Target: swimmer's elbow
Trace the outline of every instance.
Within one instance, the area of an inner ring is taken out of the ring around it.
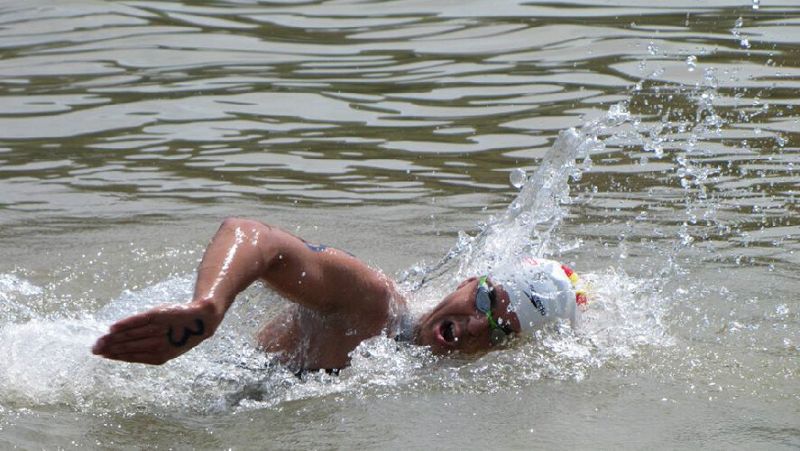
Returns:
[[[226,217],[222,222],[220,226],[220,230],[257,230],[270,227],[265,224],[255,220],[239,217]]]

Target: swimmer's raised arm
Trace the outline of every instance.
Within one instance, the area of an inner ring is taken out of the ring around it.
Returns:
[[[212,335],[216,330],[237,294],[257,280],[262,280],[291,301],[324,313],[350,313],[361,312],[368,315],[376,309],[381,310],[385,304],[373,300],[386,298],[390,285],[382,275],[346,253],[330,248],[310,244],[280,229],[255,221],[243,219],[226,219],[207,248],[199,267],[193,298],[189,304],[157,307],[148,311],[121,320],[111,326],[108,334],[99,338],[92,349],[93,353],[115,360],[153,364],[161,364],[184,353]]]

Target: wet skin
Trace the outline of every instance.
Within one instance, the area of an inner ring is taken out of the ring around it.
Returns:
[[[418,344],[429,346],[435,354],[446,354],[456,351],[466,354],[474,354],[486,352],[491,349],[490,326],[487,316],[477,310],[475,302],[479,281],[478,277],[472,277],[461,283],[456,290],[447,296],[431,311],[425,314],[420,318],[416,328],[416,338]],[[493,287],[496,301],[492,307],[492,315],[498,323],[509,324],[515,333],[519,333],[520,325],[516,315],[508,310],[510,303],[508,295],[500,285],[493,285],[490,280],[490,287]]]

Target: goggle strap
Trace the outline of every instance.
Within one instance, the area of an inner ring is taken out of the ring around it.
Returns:
[[[491,312],[491,303],[486,313],[486,316],[489,322],[492,330],[500,328],[497,323],[494,319]],[[489,276],[485,275],[480,277],[479,282],[479,287],[485,288],[488,292],[489,287],[487,281],[488,277]]]

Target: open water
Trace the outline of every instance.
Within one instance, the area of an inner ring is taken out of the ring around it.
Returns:
[[[800,447],[800,214],[800,7],[795,0],[555,1],[474,0],[194,1],[0,1],[0,448],[297,449],[484,449],[795,449]],[[225,216],[247,216],[276,224],[302,236],[347,250],[397,278],[419,312],[433,305],[463,277],[480,272],[519,249],[559,259],[575,268],[590,287],[592,301],[579,330],[551,331],[478,359],[434,358],[426,350],[376,337],[354,351],[352,366],[337,377],[314,373],[299,379],[254,349],[253,332],[285,302],[258,285],[242,294],[214,339],[160,368],[97,359],[88,352],[92,343],[114,320],[157,304],[189,300],[194,269],[209,238]]]

